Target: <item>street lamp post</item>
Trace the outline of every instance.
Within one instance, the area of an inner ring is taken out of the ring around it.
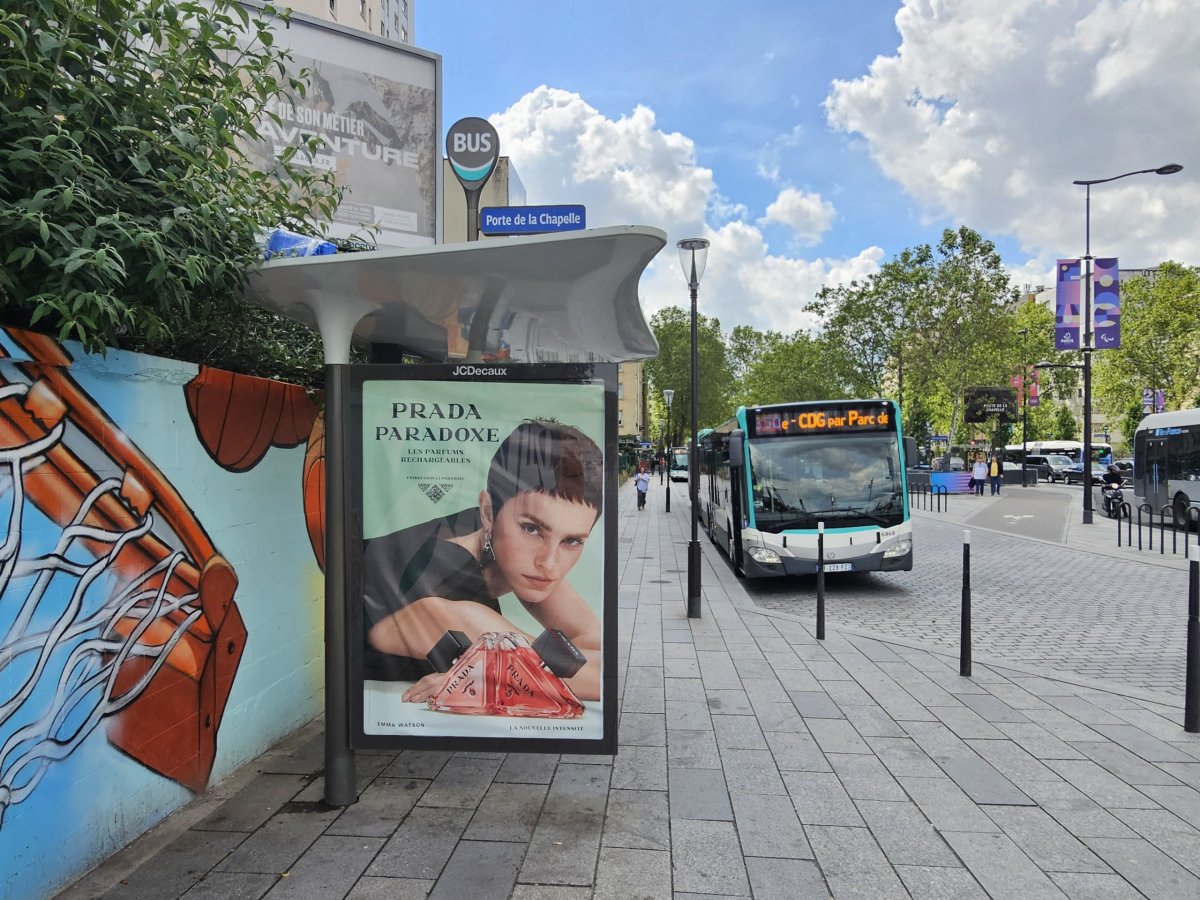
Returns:
[[[1022,487],[1028,487],[1027,470],[1027,428],[1028,420],[1027,416],[1028,398],[1028,369],[1026,343],[1027,329],[1024,328],[1017,330],[1022,339],[1021,360],[1022,371],[1021,375],[1022,427]]]
[[[670,494],[671,486],[671,473],[670,471],[672,459],[671,449],[669,445],[665,449],[665,465],[667,469],[666,490],[665,512],[669,513],[671,510],[671,498]],[[675,393],[673,389],[664,389],[663,395],[667,408],[667,442],[672,435],[670,426],[671,420],[671,411],[673,398]]]
[[[696,618],[701,616],[700,548],[698,537],[698,352],[697,311],[698,286],[705,268],[709,240],[701,238],[691,238],[677,242],[682,268],[689,285],[691,308],[691,442],[689,450],[689,486],[691,530],[688,551],[688,573],[687,614],[689,618]]]
[[[1092,185],[1105,183],[1140,174],[1170,175],[1181,171],[1183,167],[1178,164],[1168,164],[1155,168],[1138,170],[1107,178],[1074,180],[1072,184],[1085,186],[1085,283],[1083,333],[1081,342],[1084,398],[1083,423],[1083,467],[1085,487],[1083,500],[1082,523],[1086,525],[1093,523],[1093,507],[1090,486],[1092,439],[1091,394],[1092,314],[1092,306],[1094,293],[1093,276],[1093,259],[1090,249],[1090,190]]]

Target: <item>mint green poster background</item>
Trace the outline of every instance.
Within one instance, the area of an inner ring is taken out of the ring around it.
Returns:
[[[604,451],[604,384],[543,384],[520,382],[394,381],[372,380],[363,382],[363,538],[369,539],[477,506],[494,452],[519,423],[532,418],[552,420],[581,429]],[[568,579],[602,621],[604,528],[604,510]],[[543,628],[511,593],[500,598],[502,613],[512,624],[529,633],[538,634]]]

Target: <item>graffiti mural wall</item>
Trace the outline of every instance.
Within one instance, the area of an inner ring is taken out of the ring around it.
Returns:
[[[309,537],[319,535],[320,469],[316,406],[299,387],[148,356],[111,351],[102,357],[30,332],[0,329],[0,881],[6,896],[45,896],[76,877],[319,712],[322,698],[322,579]]]

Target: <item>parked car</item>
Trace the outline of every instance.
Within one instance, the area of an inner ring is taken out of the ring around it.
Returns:
[[[1029,468],[1036,469],[1039,479],[1044,479],[1052,483],[1064,480],[1066,470],[1072,466],[1072,461],[1068,456],[1053,454],[1044,455],[1031,454],[1026,457],[1026,463]]]
[[[1083,474],[1083,463],[1073,463],[1064,471],[1064,479],[1067,484],[1083,484],[1084,479]],[[1092,465],[1090,472],[1092,485],[1102,484],[1107,470],[1106,466]]]

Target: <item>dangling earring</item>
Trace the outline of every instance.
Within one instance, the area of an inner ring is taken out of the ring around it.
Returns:
[[[485,531],[482,553],[480,563],[481,567],[490,563],[495,562],[495,556],[490,537],[490,532]]]

